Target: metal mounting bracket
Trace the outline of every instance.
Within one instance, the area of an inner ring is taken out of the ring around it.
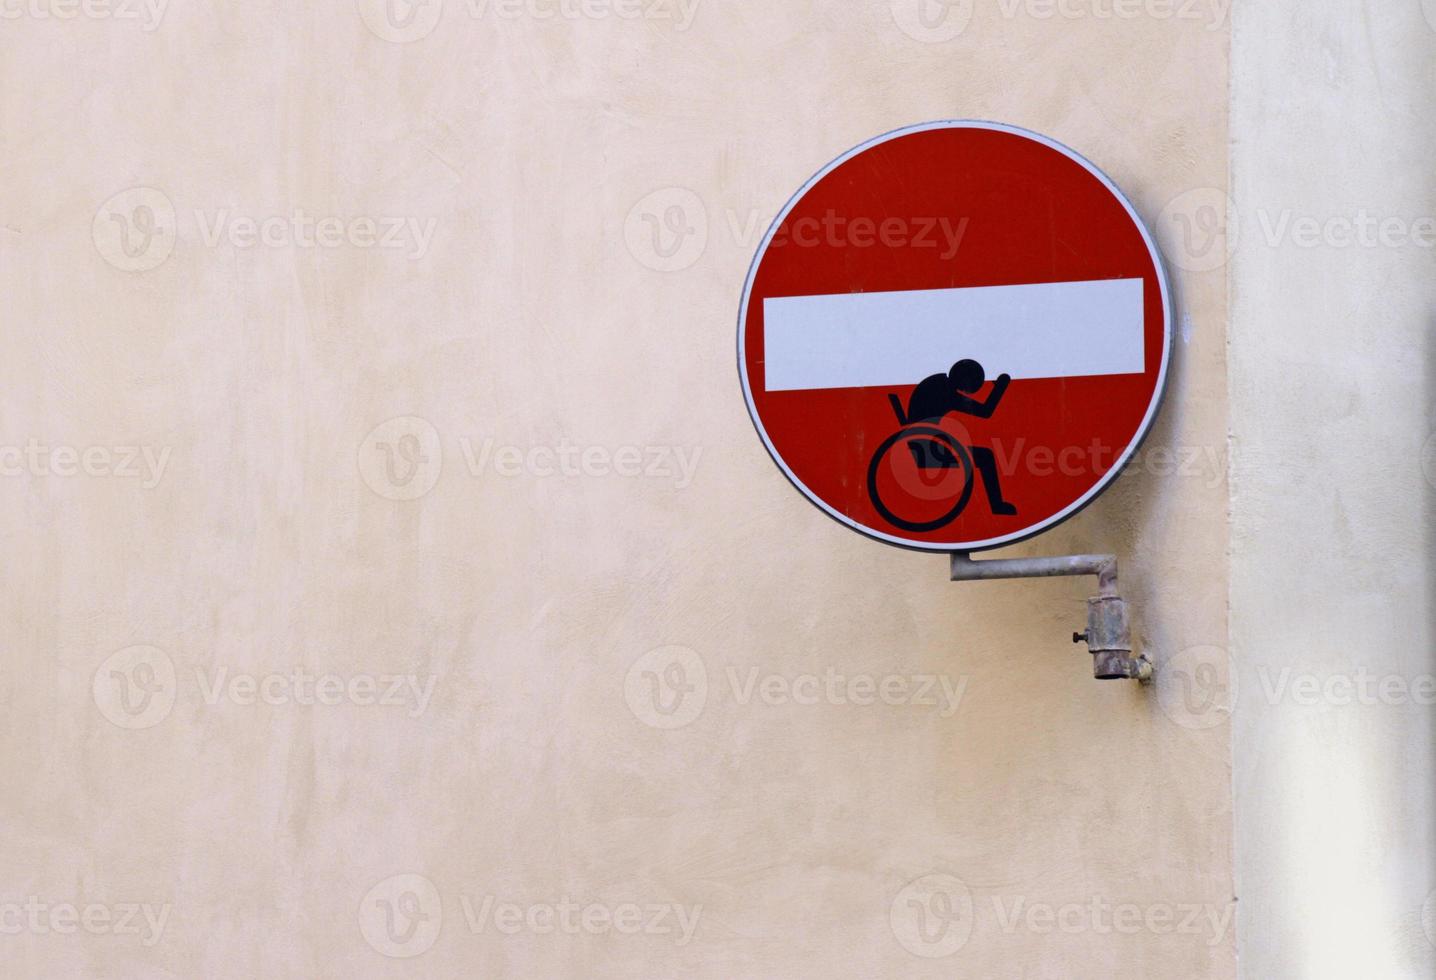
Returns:
[[[1100,594],[1088,599],[1087,631],[1073,634],[1073,643],[1086,642],[1093,657],[1094,676],[1098,679],[1135,679],[1144,684],[1151,681],[1154,667],[1145,654],[1133,659],[1127,606],[1117,591],[1117,559],[1115,555],[1083,555],[1031,558],[973,560],[968,552],[956,552],[951,555],[951,581],[977,581],[1019,578],[1096,575]]]

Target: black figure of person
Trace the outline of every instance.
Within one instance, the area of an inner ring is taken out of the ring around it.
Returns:
[[[983,387],[986,379],[984,368],[976,360],[964,359],[954,364],[947,374],[935,374],[921,381],[910,396],[906,420],[908,424],[923,422],[935,424],[949,413],[965,414],[985,419],[993,415],[1011,380],[1009,375],[1001,374],[994,381],[992,390],[984,401],[980,401],[973,395]],[[1002,498],[995,454],[990,447],[970,446],[973,464],[981,476],[991,510],[996,515],[1016,515],[1017,508]],[[949,449],[936,440],[914,441],[909,444],[919,467],[926,469],[955,467],[959,465]]]

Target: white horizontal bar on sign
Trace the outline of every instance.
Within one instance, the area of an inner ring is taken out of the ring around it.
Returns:
[[[999,286],[765,298],[764,302],[765,387],[768,391],[914,385],[929,375],[946,372],[955,361],[968,358],[980,361],[990,379],[1005,372],[1015,379],[1074,377],[1140,373],[1145,370],[1143,282],[1141,278]]]

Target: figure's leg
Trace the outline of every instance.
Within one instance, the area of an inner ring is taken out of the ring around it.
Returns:
[[[981,476],[990,507],[994,514],[1007,516],[1016,515],[1017,511],[1015,506],[1003,500],[1000,485],[995,454],[990,448],[978,446],[971,449],[974,465]]]

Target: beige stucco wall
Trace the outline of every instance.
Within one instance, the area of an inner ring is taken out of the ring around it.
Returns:
[[[1226,627],[1226,280],[1205,217],[1226,192],[1226,3],[1069,4],[1061,16],[986,0],[941,11],[888,2],[659,4],[648,19],[538,17],[433,0],[402,30],[369,3],[207,5],[176,0],[156,23],[27,6],[0,31],[0,321],[0,443],[11,448],[0,490],[0,764],[0,971],[9,976],[1234,976],[1228,715],[1193,685],[1221,688]],[[1145,638],[1166,670],[1156,690],[1096,681],[1068,634],[1081,626],[1089,582],[948,584],[943,559],[887,549],[841,528],[798,497],[763,453],[740,401],[732,351],[740,285],[766,221],[812,172],[845,148],[894,126],[946,116],[1000,119],[1060,138],[1105,168],[1171,243],[1179,331],[1166,410],[1142,461],[1094,507],[1016,554],[1116,551]],[[396,250],[372,245],[364,219],[406,218]],[[293,232],[294,211],[344,224]],[[653,242],[651,221],[692,233]]]
[[[1233,47],[1233,191],[1240,242],[1232,264],[1231,410],[1233,441],[1231,654],[1237,664],[1236,829],[1243,976],[1428,978],[1436,973],[1436,826],[1433,822],[1433,706],[1436,700],[1436,658],[1432,646],[1432,505],[1436,476],[1436,441],[1432,435],[1432,330],[1436,299],[1436,193],[1431,166],[1436,140],[1430,109],[1436,85],[1436,3],[1265,1],[1238,7]]]

